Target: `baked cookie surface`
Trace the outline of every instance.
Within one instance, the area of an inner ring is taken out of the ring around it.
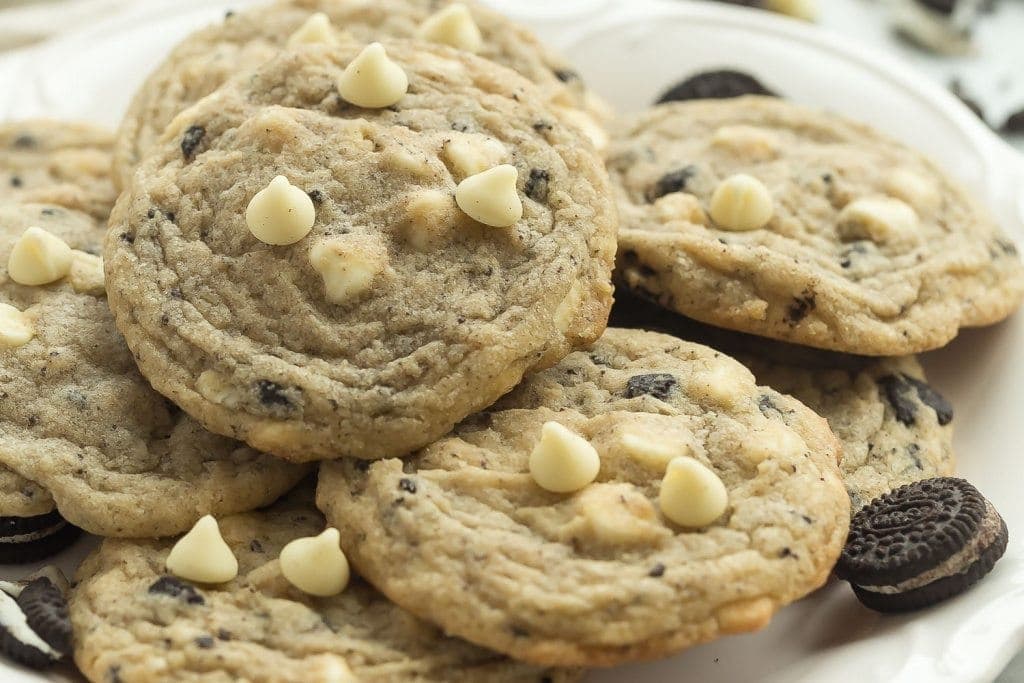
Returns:
[[[88,213],[100,221],[106,221],[117,195],[110,178],[111,174],[113,135],[104,129],[89,124],[40,119],[0,124],[0,201],[15,201],[49,203]]]
[[[6,467],[0,465],[0,517],[28,517],[44,514],[56,508],[51,495],[44,488]]]
[[[293,485],[306,470],[252,450],[242,444],[207,432],[151,389],[136,369],[131,355],[117,331],[103,295],[102,268],[98,257],[104,230],[86,215],[49,205],[0,203],[0,302],[21,311],[34,329],[30,340],[0,352],[0,463],[48,491],[64,518],[92,533],[115,536],[161,536],[185,530],[203,513],[225,514],[268,504]],[[70,274],[54,283],[39,286],[18,284],[9,275],[9,257],[23,231],[36,226],[61,239],[75,251]]]
[[[336,84],[360,47],[312,48],[283,54],[181,114],[116,206],[105,248],[110,304],[143,372],[155,387],[211,429],[291,460],[401,456],[446,433],[458,420],[498,399],[531,370],[549,366],[602,333],[611,301],[610,275],[617,218],[601,162],[574,128],[557,124],[532,85],[504,68],[448,48],[397,42],[387,44],[387,54],[408,74],[409,90],[394,107],[362,109],[339,100]],[[310,233],[285,247],[259,241],[246,222],[247,205],[278,176],[286,176],[293,192],[310,194],[315,217]],[[500,165],[519,176],[506,188],[523,213],[510,227],[488,227],[468,217],[455,202],[455,189],[483,159],[482,168]],[[329,273],[316,255],[333,248],[342,267]]]
[[[317,505],[341,532],[342,544],[354,566],[389,597],[449,632],[524,660],[550,664],[602,666],[665,655],[721,636],[763,628],[777,609],[824,584],[846,536],[850,505],[838,473],[839,446],[824,421],[795,400],[755,384],[753,376],[737,362],[709,348],[650,332],[610,329],[589,350],[575,352],[554,367],[530,377],[490,409],[460,423],[450,435],[407,458],[365,463],[340,461],[322,464]],[[723,515],[701,528],[685,528],[667,520],[659,491],[672,453],[686,453],[720,478],[729,499]],[[601,458],[596,480],[574,493],[550,493],[532,478],[531,452],[552,420],[587,440]],[[767,400],[781,410],[762,411]]]
[[[674,103],[657,106],[623,124],[610,148],[608,165],[621,213],[618,274],[619,283],[685,315],[714,325],[805,345],[867,355],[903,355],[943,346],[962,328],[1001,321],[1019,305],[1024,289],[1024,274],[1016,247],[977,204],[924,157],[858,123],[773,98],[746,97],[729,100]],[[719,184],[736,173],[755,177],[770,196],[774,211],[764,228],[731,231],[712,219]]]
[[[917,357],[863,357],[796,346],[716,328],[712,328],[627,294],[617,296],[611,319],[611,325],[661,331],[720,350],[744,364],[761,383],[792,396],[824,418],[842,444],[841,470],[854,513],[877,497],[900,486],[923,479],[954,474],[955,466],[953,447],[953,407],[928,382]],[[766,403],[765,410],[776,409]]]
[[[550,105],[568,112],[568,119],[578,121],[582,109],[590,112],[582,123],[589,130],[608,118],[607,107],[588,92],[578,74],[562,58],[540,43],[532,33],[500,14],[474,2],[454,3],[436,0],[375,0],[371,1],[287,0],[267,6],[229,14],[222,23],[203,29],[180,43],[137,91],[119,131],[115,151],[115,180],[123,189],[129,185],[134,168],[157,141],[165,127],[178,114],[240,72],[255,68],[284,48],[291,35],[315,12],[325,13],[331,21],[336,39],[365,43],[393,38],[415,38],[425,20],[453,4],[466,4],[481,35],[476,55],[510,68],[537,85]]]
[[[293,539],[322,532],[324,520],[312,505],[311,496],[304,504],[294,494],[267,510],[228,517],[220,521],[221,534],[239,561],[239,576],[233,581],[215,586],[194,585],[167,575],[164,564],[172,542],[108,540],[78,570],[78,583],[69,608],[75,635],[75,660],[87,679],[97,682],[147,683],[153,681],[211,682],[240,680],[321,683],[356,680],[365,683],[478,683],[569,683],[581,677],[576,671],[543,669],[523,664],[442,634],[437,628],[411,616],[356,577],[340,595],[314,599],[291,586],[282,575],[278,558],[282,547]],[[348,666],[355,678],[342,675]]]

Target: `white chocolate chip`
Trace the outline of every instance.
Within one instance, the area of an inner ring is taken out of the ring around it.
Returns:
[[[887,174],[884,181],[884,185],[887,193],[896,198],[904,201],[921,213],[927,214],[935,212],[941,203],[942,197],[935,183],[919,174],[905,169],[895,169]]]
[[[103,262],[101,257],[75,250],[73,254],[72,262],[68,276],[68,281],[76,292],[99,296],[105,293]]]
[[[32,339],[35,333],[33,324],[29,318],[15,307],[7,304],[0,304],[0,348],[14,348],[23,345]]]
[[[780,141],[778,135],[771,131],[760,127],[744,125],[732,125],[718,128],[714,133],[711,139],[712,145],[743,156],[750,161],[767,160],[775,157],[780,147]]]
[[[330,20],[327,15],[321,12],[313,13],[298,29],[292,33],[287,42],[288,48],[295,48],[302,45],[311,44],[337,45],[338,41],[334,33]]]
[[[719,405],[728,406],[733,406],[742,401],[754,391],[756,385],[753,375],[744,367],[736,363],[715,363],[708,368],[695,372],[687,378],[687,387],[692,396],[700,400]]]
[[[553,316],[553,321],[557,329],[564,334],[568,333],[576,320],[581,308],[582,302],[583,291],[579,281],[573,283],[566,297],[558,305]]]
[[[596,150],[600,152],[606,149],[609,143],[609,137],[607,131],[589,113],[574,107],[553,106],[561,119],[576,128],[590,140]]]
[[[805,442],[794,430],[779,422],[772,420],[768,420],[765,425],[757,430],[751,439],[745,442],[743,447],[744,453],[752,464],[757,464],[769,458],[784,457],[795,457],[807,451],[807,446]]]
[[[453,133],[451,137],[445,141],[442,147],[442,154],[456,177],[462,179],[482,172],[504,162],[508,155],[508,151],[502,143],[492,138],[475,134]]]
[[[726,510],[728,503],[728,493],[721,479],[710,469],[695,459],[687,457],[682,457],[671,460],[661,484],[659,495],[659,507],[666,518],[681,526],[694,528],[706,526],[720,517]]]
[[[409,85],[408,78],[404,70],[389,58],[384,47],[375,41],[363,49],[346,68],[341,76],[337,85],[339,93],[343,99],[357,106],[365,108],[383,108],[396,104],[406,93]]]
[[[623,452],[633,459],[659,472],[664,472],[669,462],[678,457],[690,457],[695,453],[692,439],[677,438],[669,440],[663,439],[652,439],[644,432],[627,429],[620,434],[619,445]]]
[[[266,188],[258,192],[249,203],[245,215],[246,222],[253,235],[263,242],[273,245],[288,245],[299,241],[309,233],[315,223],[316,213],[315,206],[306,192],[290,184],[286,177],[279,175],[272,180]]]
[[[359,236],[346,236],[328,239],[318,242],[311,247],[309,253],[310,262],[324,280],[326,298],[330,303],[340,304],[348,301],[369,290],[375,279],[387,267],[388,259],[386,248],[378,240]]]
[[[476,221],[494,227],[511,227],[522,217],[523,209],[517,190],[518,170],[513,166],[504,164],[468,177],[458,184],[456,191],[456,201],[461,210]]]
[[[772,218],[774,211],[772,195],[761,181],[747,174],[735,174],[722,181],[715,190],[712,196],[710,206],[710,216],[719,228],[728,230],[743,231],[763,228]]]
[[[348,584],[350,576],[349,564],[340,546],[340,535],[337,529],[329,528],[317,536],[295,539],[284,546],[280,553],[280,562],[281,572],[288,581],[304,592],[314,596],[325,597],[336,595],[342,592]]]
[[[310,657],[305,659],[309,666],[308,673],[304,683],[358,683],[358,679],[345,660],[337,655],[327,654]]]
[[[699,200],[696,196],[683,192],[671,192],[654,201],[654,208],[660,220],[667,223],[681,220],[696,225],[707,225],[707,217]]]
[[[573,506],[579,516],[581,522],[573,534],[592,539],[604,545],[626,545],[650,543],[666,535],[667,530],[658,518],[655,508],[646,495],[630,483],[599,483],[589,486],[576,497]]]
[[[483,45],[482,35],[473,18],[468,8],[463,3],[453,3],[426,19],[417,32],[417,36],[421,39],[430,42],[448,45],[454,48],[470,52],[477,52]]]
[[[25,285],[42,285],[54,282],[65,277],[70,270],[72,261],[72,250],[65,241],[49,232],[37,227],[28,227],[20,237],[11,251],[8,262],[8,273],[15,282]]]
[[[841,239],[848,240],[868,239],[878,244],[915,244],[920,240],[919,219],[913,208],[901,200],[882,196],[871,196],[855,200],[843,208],[837,218],[837,232]]]
[[[422,190],[412,194],[407,201],[404,228],[405,237],[412,246],[419,250],[425,250],[441,246],[450,235],[452,226],[456,221],[458,209],[450,193],[434,190]]]
[[[815,21],[818,16],[818,7],[817,0],[767,0],[766,5],[767,9],[806,21]]]
[[[545,490],[558,493],[576,492],[595,480],[600,468],[600,458],[595,448],[583,437],[557,422],[550,421],[543,424],[540,438],[529,459],[529,470],[536,483]]]
[[[175,543],[165,561],[166,568],[173,574],[183,579],[203,583],[223,583],[234,579],[238,572],[238,562],[230,548],[222,538],[217,521],[210,515],[206,515],[197,521],[193,528]]]
[[[195,386],[198,393],[207,400],[213,403],[235,409],[238,405],[234,389],[223,374],[213,370],[204,370],[196,379]]]

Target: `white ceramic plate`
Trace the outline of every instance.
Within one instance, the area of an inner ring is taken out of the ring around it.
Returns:
[[[781,612],[765,631],[697,647],[672,659],[592,673],[587,683],[631,682],[829,681],[833,683],[870,681],[959,683],[992,680],[1024,642],[1024,546],[1015,534],[1024,529],[1024,499],[1017,490],[1024,437],[1020,404],[1024,382],[1024,316],[994,328],[965,332],[952,345],[923,358],[934,384],[950,397],[956,408],[956,445],[962,474],[977,484],[998,506],[1012,531],[1010,549],[991,575],[966,595],[910,617],[882,617],[860,607],[845,584],[834,582],[815,595]],[[1024,161],[942,89],[890,59],[870,54],[836,35],[765,13],[717,5],[661,0],[505,0],[494,4],[535,29],[546,40],[567,53],[593,87],[622,111],[639,110],[670,84],[701,68],[729,66],[745,69],[794,100],[825,107],[865,121],[926,152],[982,197],[1010,232],[1024,243]],[[221,17],[224,11],[247,3],[218,0],[150,0],[51,43],[0,60],[0,119],[39,116],[89,119],[115,126],[135,87],[173,44],[191,30]],[[0,681],[39,681],[41,677],[0,662]],[[90,544],[86,539],[65,555],[70,567]],[[26,569],[0,568],[0,575],[16,575]]]

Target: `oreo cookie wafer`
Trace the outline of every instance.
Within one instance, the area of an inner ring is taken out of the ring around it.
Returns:
[[[1005,523],[992,504],[971,484],[960,478],[938,477],[908,484],[876,499],[853,517],[847,542],[835,571],[838,577],[850,582],[859,600],[866,606],[879,612],[905,612],[929,606],[963,592],[987,574],[1006,549],[1008,534]]]
[[[52,555],[70,545],[81,534],[80,530],[65,520],[58,511],[54,510],[44,514],[26,517],[12,516],[0,516],[0,564],[18,564],[36,561]]]

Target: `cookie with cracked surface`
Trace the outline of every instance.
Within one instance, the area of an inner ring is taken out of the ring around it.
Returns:
[[[29,517],[47,513],[55,509],[55,505],[48,491],[34,482],[25,478],[16,472],[0,464],[0,517],[12,516],[17,517]]]
[[[15,201],[49,203],[88,213],[100,221],[106,221],[117,195],[111,180],[113,135],[106,130],[89,124],[42,119],[0,123],[0,201]]]
[[[87,215],[47,205],[0,203],[0,303],[20,310],[33,333],[19,345],[5,349],[0,359],[0,463],[48,491],[62,515],[78,527],[104,536],[159,536],[182,532],[204,513],[226,514],[269,504],[301,478],[305,469],[253,451],[242,444],[207,432],[151,389],[135,367],[133,357],[117,332],[103,293],[102,269],[97,256],[105,231]],[[29,226],[39,227],[64,241],[74,252],[70,273],[50,285],[24,285],[12,280],[7,266],[14,246]]]
[[[716,348],[733,356],[753,372],[758,382],[790,395],[828,420],[832,430],[842,444],[841,470],[854,513],[879,496],[907,483],[955,473],[953,445],[953,408],[947,400],[927,383],[924,371],[916,357],[864,357],[797,346],[712,327],[684,317],[626,293],[617,293],[611,317],[611,325],[661,331]],[[761,409],[767,412],[779,409],[766,398]]]
[[[823,585],[846,537],[850,505],[838,472],[839,445],[823,420],[792,398],[757,385],[748,370],[717,351],[665,335],[612,328],[588,350],[577,351],[552,368],[532,376],[487,411],[465,420],[448,436],[406,458],[364,463],[341,461],[322,464],[317,504],[342,534],[342,544],[354,566],[389,597],[452,633],[523,660],[552,665],[604,666],[665,655],[721,636],[763,628],[777,609]],[[596,480],[575,493],[549,493],[531,478],[532,457],[544,425],[554,420],[588,441],[601,460]],[[723,483],[728,505],[716,520],[696,529],[679,526],[665,517],[663,478],[676,457],[695,459]],[[781,409],[765,414],[758,405],[765,394]]]
[[[495,401],[529,372],[550,365],[601,335],[611,303],[610,275],[617,218],[601,162],[574,128],[557,125],[537,130],[533,123],[552,118],[536,89],[507,69],[441,46],[395,42],[386,46],[390,58],[408,73],[409,91],[394,107],[367,110],[340,102],[335,84],[360,47],[310,48],[282,54],[181,114],[116,206],[105,246],[110,304],[144,375],[162,392],[213,431],[245,440],[254,447],[297,461],[353,456],[368,459],[403,455],[445,434],[457,421]],[[310,195],[311,232],[283,247],[258,240],[246,218],[247,208],[262,191]],[[505,190],[523,213],[510,227],[488,227],[464,214],[452,195],[481,165],[505,172]],[[180,141],[198,126],[204,131],[199,152],[184,156]]]
[[[805,345],[865,355],[904,355],[943,346],[963,327],[992,324],[1012,313],[1024,294],[1024,272],[1014,244],[964,191],[921,155],[867,128],[840,117],[773,98],[745,98],[662,104],[622,124],[610,149],[608,166],[620,208],[618,282],[676,311],[714,325]],[[740,182],[722,182],[740,174]]]
[[[220,520],[221,533],[239,561],[239,577],[226,584],[211,586],[195,585],[165,574],[164,566],[172,541],[107,540],[79,569],[70,609],[75,638],[75,660],[86,677],[96,682],[146,683],[171,679],[195,683],[231,680],[329,682],[357,680],[363,683],[473,683],[480,680],[498,683],[569,683],[580,679],[578,672],[540,668],[517,662],[449,636],[398,607],[357,577],[338,595],[320,598],[303,594],[282,576],[278,557],[283,546],[297,537],[316,535],[323,529],[323,518],[313,506],[311,491],[305,501],[295,494],[263,511],[230,516]]]
[[[475,54],[512,69],[538,86],[551,106],[559,109],[568,120],[582,124],[593,138],[607,138],[602,126],[611,116],[609,108],[587,89],[577,72],[561,57],[539,42],[532,33],[500,14],[474,2],[455,3],[432,0],[375,0],[371,2],[335,2],[331,0],[286,0],[273,5],[232,13],[221,23],[196,32],[184,40],[150,76],[135,95],[118,132],[114,158],[115,181],[126,189],[136,166],[155,145],[165,127],[178,114],[240,72],[257,67],[283,49],[292,34],[316,11],[328,15],[336,39],[366,42],[396,38],[415,38],[425,20],[451,4],[467,4],[482,39]]]

